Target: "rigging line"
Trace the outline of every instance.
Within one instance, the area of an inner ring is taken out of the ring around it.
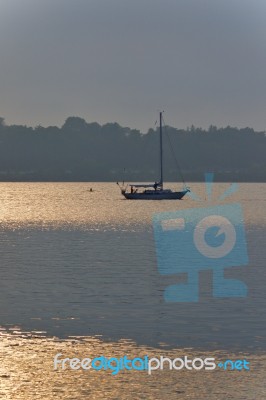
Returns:
[[[141,146],[140,151],[141,149],[142,160],[146,160],[146,159],[150,153],[150,146],[152,146],[152,139],[150,144],[149,140],[147,138],[148,132],[146,133],[141,133]],[[153,172],[151,175],[151,179],[155,179],[156,181],[156,177],[159,172],[157,170],[157,166],[152,166],[151,164],[151,168],[155,170]],[[157,119],[150,129],[155,133],[158,125],[158,122]],[[144,172],[145,168],[145,166],[144,164],[144,171],[143,168],[140,170]],[[149,168],[149,173],[151,173],[151,172]],[[147,165],[146,167],[146,172],[147,170]],[[155,178],[154,176],[155,173]]]
[[[158,129],[158,119],[156,119],[156,122],[155,120],[152,130],[153,128],[154,133],[157,133]],[[160,166],[160,161],[159,159],[159,163],[157,167],[156,168],[158,176],[159,176]],[[156,176],[155,178],[155,182],[157,180]],[[154,139],[157,141],[157,138]],[[159,146],[159,143],[158,144]]]
[[[175,162],[181,178],[184,185],[186,185],[183,174],[181,168],[174,151],[173,148],[173,146],[167,131],[166,125],[163,116],[162,118],[164,126],[164,127],[169,144],[170,149]]]
[[[159,127],[158,124],[158,120],[157,118],[154,124],[154,128],[153,128],[155,133],[157,133],[156,138],[156,145],[157,143],[159,147],[160,145],[160,139],[158,133],[159,133],[158,131]],[[155,179],[155,183],[160,175],[160,159],[156,168],[157,172],[157,178]]]

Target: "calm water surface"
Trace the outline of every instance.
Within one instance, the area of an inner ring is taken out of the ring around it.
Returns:
[[[85,399],[89,398],[118,399],[180,399],[265,399],[266,362],[265,318],[266,252],[266,184],[240,184],[239,191],[221,204],[241,202],[243,206],[250,265],[225,270],[225,277],[242,279],[248,285],[249,293],[246,299],[213,299],[212,294],[212,272],[200,272],[200,302],[166,304],[163,299],[163,290],[168,284],[181,282],[186,277],[160,276],[157,267],[151,220],[154,213],[189,208],[208,206],[204,184],[192,184],[193,191],[201,197],[201,203],[188,198],[181,201],[127,201],[122,198],[117,185],[105,183],[0,183],[0,248],[1,254],[0,313],[1,337],[0,398],[13,399]],[[248,358],[252,365],[251,372],[223,371],[158,371],[149,377],[146,373],[127,371],[114,377],[106,372],[53,371],[53,357],[59,351],[67,357],[102,355],[119,357],[127,354],[135,357],[147,354],[151,356],[167,355],[173,358],[187,354],[213,356],[224,358]],[[213,194],[213,205],[228,186],[228,184],[215,184]]]

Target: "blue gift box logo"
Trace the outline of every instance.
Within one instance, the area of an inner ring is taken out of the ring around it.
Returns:
[[[153,218],[153,225],[157,256],[158,269],[161,275],[172,275],[182,273],[187,273],[187,283],[168,286],[165,290],[164,297],[167,302],[196,302],[199,298],[199,270],[213,270],[213,297],[247,297],[247,287],[241,280],[224,279],[224,268],[248,265],[248,259],[243,216],[241,205],[237,203],[203,208],[195,208],[156,214]]]

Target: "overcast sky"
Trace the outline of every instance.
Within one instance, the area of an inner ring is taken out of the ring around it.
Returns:
[[[192,125],[206,127],[211,124],[222,126],[252,127],[258,130],[266,130],[266,0],[0,0],[0,114],[8,124],[14,123],[32,125],[61,125],[68,116],[76,115],[85,118],[88,122],[95,121],[102,123],[115,122],[145,131],[154,124],[157,110],[164,109],[166,123],[181,128]]]

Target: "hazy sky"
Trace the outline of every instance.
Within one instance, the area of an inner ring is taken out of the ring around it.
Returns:
[[[74,115],[102,123],[116,121],[122,125],[145,131],[155,123],[157,109],[164,109],[167,124],[182,128],[192,125],[206,127],[212,124],[222,126],[229,125],[241,127],[250,126],[258,130],[266,130],[266,0],[0,0],[0,114],[8,124],[15,123],[31,125],[62,125],[67,116]]]

